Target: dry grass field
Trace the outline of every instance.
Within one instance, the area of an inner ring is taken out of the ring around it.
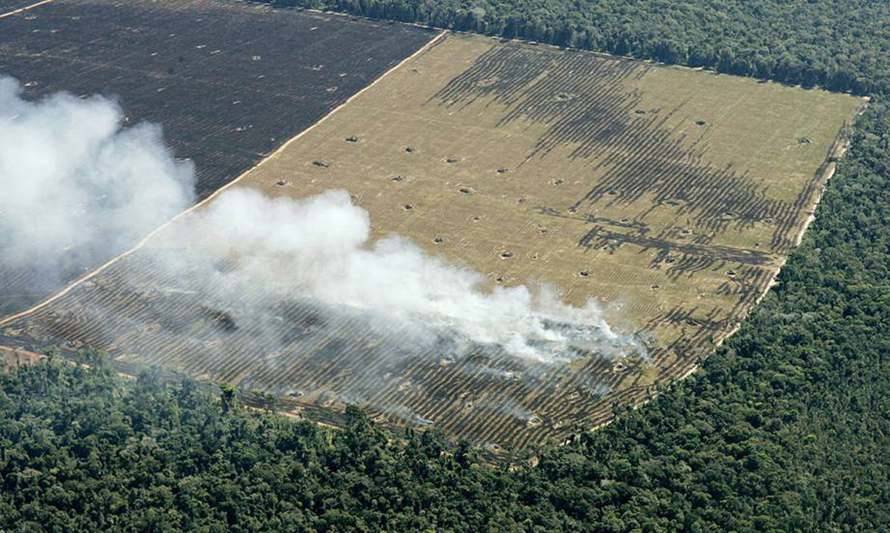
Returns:
[[[398,348],[398,326],[382,337],[367,332],[354,317],[319,322],[311,303],[283,298],[275,342],[247,326],[236,330],[212,308],[213,286],[157,291],[176,282],[157,273],[150,254],[139,251],[35,314],[8,324],[2,333],[14,344],[31,347],[64,342],[68,349],[88,343],[106,349],[122,363],[156,364],[279,397],[285,406],[317,419],[355,401],[389,423],[434,426],[492,449],[524,447],[562,439],[575,429],[607,422],[617,404],[640,402],[695,367],[740,322],[768,286],[807,222],[843,144],[839,135],[863,102],[853,97],[578,52],[452,34],[396,70],[242,178],[238,184],[276,196],[306,197],[329,189],[346,189],[370,214],[375,238],[394,233],[410,238],[427,252],[488,275],[490,287],[543,282],[559,287],[566,302],[579,305],[592,298],[600,302],[612,327],[645,340],[648,356],[615,359],[589,354],[566,365],[526,365],[503,354],[477,353],[451,361],[440,352],[386,354]],[[164,249],[163,235],[149,244],[148,249]]]

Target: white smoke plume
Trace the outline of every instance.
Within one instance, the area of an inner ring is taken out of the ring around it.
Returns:
[[[255,190],[237,187],[224,193],[203,211],[190,217],[177,231],[177,250],[191,250],[190,254],[172,253],[170,260],[179,262],[177,276],[187,271],[216,287],[224,287],[241,299],[247,292],[263,291],[265,299],[294,294],[331,306],[365,311],[389,321],[414,323],[426,330],[449,332],[480,345],[498,345],[515,356],[540,362],[565,361],[574,350],[582,349],[606,355],[640,353],[636,341],[613,332],[594,303],[579,308],[562,304],[556,291],[544,286],[530,288],[526,286],[485,288],[485,276],[424,253],[419,247],[395,235],[370,243],[370,214],[352,203],[346,191],[330,191],[306,199],[270,198]],[[206,268],[196,270],[195,254],[204,259]]]
[[[270,198],[253,189],[237,188],[226,191],[206,207],[177,222],[138,253],[169,274],[126,281],[148,294],[153,291],[188,293],[212,308],[241,309],[236,319],[248,324],[274,352],[281,319],[273,308],[280,303],[296,298],[316,303],[347,316],[362,316],[367,326],[390,336],[396,328],[406,343],[435,344],[446,340],[443,350],[462,351],[465,344],[495,346],[523,360],[542,363],[563,362],[584,351],[611,356],[645,352],[633,338],[613,332],[594,302],[578,308],[564,304],[555,290],[545,286],[496,287],[489,290],[484,275],[427,254],[407,240],[393,235],[371,243],[369,213],[352,203],[347,191],[331,191],[307,199]],[[103,97],[78,98],[62,92],[36,102],[23,100],[18,82],[0,77],[0,268],[33,268],[60,274],[74,256],[79,264],[93,264],[121,250],[193,203],[194,172],[191,164],[178,162],[164,145],[160,128],[146,123],[124,129],[120,106]],[[171,279],[176,287],[141,286]],[[98,308],[93,320],[105,323]]]
[[[193,198],[194,176],[192,163],[176,161],[163,142],[160,127],[148,123],[123,129],[123,113],[116,103],[100,96],[82,99],[66,93],[59,93],[35,102],[22,99],[20,83],[8,77],[0,77],[0,267],[16,269],[38,268],[43,276],[62,276],[61,270],[74,263],[85,266],[108,258],[191,204]]]

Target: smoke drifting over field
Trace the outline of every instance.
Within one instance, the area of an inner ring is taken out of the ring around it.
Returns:
[[[345,317],[378,336],[392,338],[397,329],[398,344],[412,347],[404,353],[432,353],[454,358],[488,346],[533,363],[563,362],[584,351],[607,356],[642,352],[636,341],[613,332],[594,303],[579,308],[566,306],[552,288],[522,286],[487,290],[485,276],[427,255],[413,243],[394,235],[371,243],[369,213],[353,204],[347,191],[333,191],[301,200],[267,197],[253,189],[235,188],[222,194],[204,209],[188,214],[138,253],[159,271],[154,283],[135,277],[123,280],[141,294],[187,294],[215,317],[223,317],[227,328],[245,328],[271,352],[293,349],[293,328],[282,315],[281,308],[297,300],[320,315]],[[82,99],[62,93],[34,103],[23,100],[17,81],[0,78],[0,267],[38,269],[48,277],[60,277],[73,265],[90,264],[121,251],[193,203],[194,175],[192,164],[176,162],[163,143],[160,128],[146,123],[124,129],[121,108],[101,96]],[[91,323],[106,323],[115,312],[94,307]],[[187,314],[168,318],[187,323],[202,319]],[[131,326],[141,331],[147,327],[133,316]]]
[[[565,360],[581,349],[606,355],[641,351],[633,340],[614,334],[593,302],[581,308],[564,305],[556,292],[547,287],[495,287],[491,292],[483,289],[486,279],[480,274],[425,254],[418,246],[395,235],[370,243],[370,219],[366,211],[354,205],[346,191],[331,191],[299,201],[288,198],[271,199],[254,190],[241,188],[227,191],[202,212],[191,217],[178,229],[176,252],[169,256],[178,277],[197,278],[216,287],[223,287],[239,301],[270,302],[289,294],[311,299],[329,307],[364,312],[375,320],[413,324],[411,343],[434,342],[430,333],[483,345],[499,345],[512,355],[542,363]]]
[[[64,270],[91,264],[118,252],[161,223],[191,204],[193,198],[194,178],[192,164],[175,161],[163,142],[160,128],[149,123],[122,129],[124,118],[118,104],[99,96],[82,99],[62,92],[36,102],[23,100],[19,83],[11,78],[0,77],[0,266],[9,269],[37,269],[47,278],[61,278]]]

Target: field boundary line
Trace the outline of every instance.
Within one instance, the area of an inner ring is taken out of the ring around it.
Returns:
[[[172,218],[150,232],[131,248],[109,260],[97,268],[77,279],[55,294],[35,306],[0,320],[0,326],[4,326],[14,321],[27,316],[51,304],[66,295],[81,284],[101,273],[119,261],[135,253],[154,237],[169,227],[178,220],[197,210],[212,201],[229,188],[235,185],[263,164],[277,156],[290,145],[317,127],[390,74],[436,45],[448,35],[448,29],[439,32],[428,42],[379,76],[369,84],[340,104],[317,121],[291,138],[270,154],[228,183],[211,193],[208,197],[176,215]],[[54,0],[44,0],[30,8]]]
[[[42,0],[33,4],[19,8],[7,13],[0,14],[0,19],[6,18],[15,15],[32,9],[40,6],[46,4],[53,2],[55,0]]]

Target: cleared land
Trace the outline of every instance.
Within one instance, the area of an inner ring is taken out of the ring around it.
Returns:
[[[198,172],[198,197],[205,197],[257,163],[279,145],[314,122],[434,37],[434,33],[411,27],[289,11],[269,16],[269,9],[247,4],[205,0],[126,1],[58,0],[0,20],[0,75],[14,76],[24,84],[26,98],[35,99],[60,90],[79,95],[104,94],[119,100],[131,125],[145,120],[163,125],[165,138],[177,157],[192,159]],[[0,317],[26,309],[101,262],[83,264],[74,249],[69,273],[61,279],[47,279],[42,273],[15,271],[0,264]],[[23,7],[17,1],[10,8]]]
[[[386,336],[373,333],[357,318],[344,315],[334,321],[297,295],[282,295],[276,324],[259,329],[237,311],[213,308],[218,288],[198,284],[186,288],[159,274],[151,257],[165,246],[163,236],[101,274],[48,307],[5,328],[8,343],[32,348],[62,341],[69,350],[88,343],[106,349],[122,364],[157,364],[285,398],[285,405],[322,419],[349,401],[361,403],[388,423],[437,426],[451,435],[496,448],[521,447],[563,438],[575,429],[608,421],[616,404],[637,402],[688,371],[737,325],[768,285],[810,215],[832,164],[827,158],[839,149],[838,134],[862,102],[852,97],[546,47],[453,35],[405,64],[246,176],[240,184],[275,195],[306,196],[333,188],[347,189],[370,214],[376,236],[397,232],[429,251],[489,275],[491,285],[545,281],[562,289],[568,302],[601,301],[613,326],[647,339],[649,358],[607,359],[591,353],[567,365],[526,365],[502,353],[482,350],[450,359],[446,347],[417,354],[400,346],[398,324]]]

